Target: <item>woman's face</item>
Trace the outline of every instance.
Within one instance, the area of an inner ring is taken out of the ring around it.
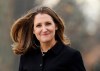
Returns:
[[[51,42],[55,40],[55,30],[57,30],[57,27],[54,22],[51,16],[47,14],[40,14],[40,13],[36,15],[34,19],[34,27],[33,32],[38,40],[39,40],[40,43],[44,43],[48,42],[52,41]]]

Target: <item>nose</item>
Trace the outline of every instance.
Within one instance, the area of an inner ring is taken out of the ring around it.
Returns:
[[[42,32],[46,32],[47,31],[47,27],[45,26],[42,27]]]

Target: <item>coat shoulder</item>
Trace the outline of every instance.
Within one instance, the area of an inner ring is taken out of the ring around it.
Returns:
[[[78,50],[71,47],[67,45],[64,45],[63,48],[63,53],[67,55],[65,56],[70,56],[70,57],[76,54],[80,54],[80,50],[79,52]]]

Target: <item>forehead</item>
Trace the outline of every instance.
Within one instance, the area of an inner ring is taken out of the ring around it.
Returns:
[[[40,13],[36,15],[34,19],[35,20],[48,20],[46,19],[51,20],[52,20],[52,17],[50,15],[46,14],[45,14]]]

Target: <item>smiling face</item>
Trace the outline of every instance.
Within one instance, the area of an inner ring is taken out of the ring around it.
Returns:
[[[47,14],[40,14],[40,13],[36,15],[34,19],[34,27],[33,32],[38,40],[39,40],[40,43],[52,42],[55,41],[55,30],[57,30],[57,27],[54,22],[51,16]]]

